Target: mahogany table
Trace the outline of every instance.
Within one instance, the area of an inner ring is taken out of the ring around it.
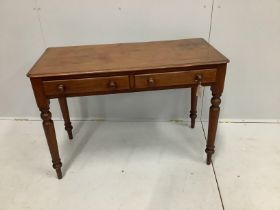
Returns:
[[[54,126],[49,108],[50,99],[58,98],[65,124],[65,128],[71,140],[73,138],[72,129],[66,98],[69,97],[104,94],[144,91],[177,88],[191,88],[191,108],[190,113],[191,123],[191,127],[194,128],[197,115],[197,92],[200,86],[211,86],[212,96],[209,117],[208,137],[206,146],[207,160],[207,164],[211,163],[211,158],[214,151],[214,145],[221,101],[220,97],[223,91],[227,63],[230,61],[203,39],[198,38],[196,39],[190,39],[166,41],[96,45],[77,46],[67,47],[52,47],[47,49],[32,68],[27,75],[31,81],[36,101],[40,111],[43,122],[43,126],[53,163],[53,167],[56,171],[58,179],[62,179],[61,164]]]

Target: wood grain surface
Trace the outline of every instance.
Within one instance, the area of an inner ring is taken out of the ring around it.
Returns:
[[[220,53],[203,39],[197,38],[195,39],[186,39],[180,40],[162,41],[135,43],[124,43],[116,44],[94,45],[79,46],[67,47],[55,47],[47,48],[43,54],[27,75],[30,77],[44,77],[68,75],[74,75],[115,72],[134,71],[140,70],[184,67],[227,63],[228,59]]]

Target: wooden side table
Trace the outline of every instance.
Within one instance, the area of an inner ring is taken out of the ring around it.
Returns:
[[[53,163],[53,167],[56,171],[58,178],[62,179],[61,164],[54,126],[49,108],[50,99],[58,98],[65,123],[65,128],[71,140],[73,138],[72,129],[66,97],[94,95],[142,91],[178,88],[191,88],[191,108],[190,113],[191,123],[191,127],[194,128],[197,115],[197,97],[196,93],[200,86],[210,86],[213,96],[211,100],[211,104],[209,116],[208,136],[206,148],[207,158],[207,164],[211,164],[211,158],[214,151],[214,145],[221,101],[220,97],[223,91],[227,63],[230,61],[202,38],[181,40],[115,44],[66,47],[55,47],[47,48],[46,50],[27,75],[30,78],[36,101],[40,111],[43,122],[43,126]]]

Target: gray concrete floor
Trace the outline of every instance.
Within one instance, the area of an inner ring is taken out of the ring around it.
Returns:
[[[217,210],[221,209],[232,210],[248,210],[252,209],[275,210],[280,210],[280,124],[268,124],[220,123],[218,131],[214,164],[209,166],[205,165],[205,132],[207,132],[207,125],[198,122],[195,129],[191,129],[188,122],[110,122],[74,121],[74,140],[69,141],[61,120],[55,122],[64,176],[63,180],[57,180],[55,173],[51,166],[51,160],[40,121],[26,121],[0,120],[0,209],[6,210],[29,209],[39,210],[43,209],[54,210],[70,209],[127,210],[175,210],[198,209]]]

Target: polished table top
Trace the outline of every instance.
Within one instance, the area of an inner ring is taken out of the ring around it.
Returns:
[[[28,77],[44,77],[70,75],[78,75],[96,73],[134,71],[138,71],[148,69],[157,69],[183,67],[227,63],[228,59],[220,53],[213,47],[203,39],[199,38],[194,39],[189,39],[166,41],[160,41],[136,43],[104,44],[105,45],[92,45],[65,47],[52,47],[47,49],[28,73]]]

